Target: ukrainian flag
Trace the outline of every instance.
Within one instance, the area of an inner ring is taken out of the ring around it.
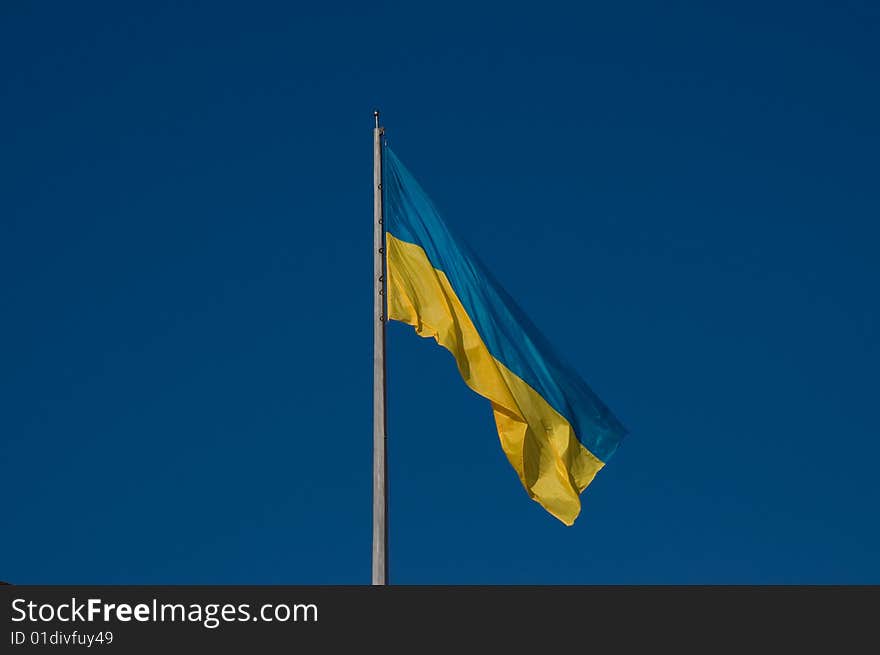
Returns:
[[[452,353],[465,383],[474,391],[490,401],[502,448],[530,497],[565,524],[571,526],[581,510],[579,495],[614,453],[627,430],[580,377],[555,357],[549,344],[471,252],[453,237],[427,195],[387,145],[384,151],[383,183],[386,237],[388,318],[412,325],[421,337],[431,337]]]

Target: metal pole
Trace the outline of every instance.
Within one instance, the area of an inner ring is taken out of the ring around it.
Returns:
[[[385,129],[379,126],[379,111],[374,111],[375,125],[373,132],[374,153],[374,325],[373,404],[373,496],[372,585],[386,585],[388,580],[387,541],[388,532],[387,515],[387,479],[386,458],[387,454],[385,370],[385,330],[386,312],[385,275],[385,246],[383,216],[381,140]]]

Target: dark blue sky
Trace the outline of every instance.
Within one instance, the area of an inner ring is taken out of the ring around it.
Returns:
[[[632,431],[626,442],[583,496],[584,512],[568,529],[527,498],[500,448],[488,404],[465,388],[448,353],[399,324],[389,326],[391,578],[404,583],[880,583],[878,350],[880,206],[880,10],[875,3],[580,3],[188,3],[146,3],[4,3],[0,11],[2,146],[0,150],[0,511],[0,579],[21,583],[364,583],[370,582],[372,109],[381,107],[390,143],[444,213],[555,345]]]

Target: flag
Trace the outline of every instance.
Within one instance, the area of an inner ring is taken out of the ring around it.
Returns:
[[[559,360],[541,334],[475,256],[446,226],[428,196],[387,145],[384,151],[383,184],[385,214],[388,318],[410,324],[421,337],[432,337],[453,355],[463,380],[473,391],[490,401],[501,446],[529,496],[566,525],[571,525],[581,510],[580,494],[614,453],[627,431],[579,375]]]

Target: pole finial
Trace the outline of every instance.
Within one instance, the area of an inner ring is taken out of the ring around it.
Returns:
[[[378,128],[379,126],[379,111],[378,109],[373,111],[373,113],[375,121],[375,127]]]

